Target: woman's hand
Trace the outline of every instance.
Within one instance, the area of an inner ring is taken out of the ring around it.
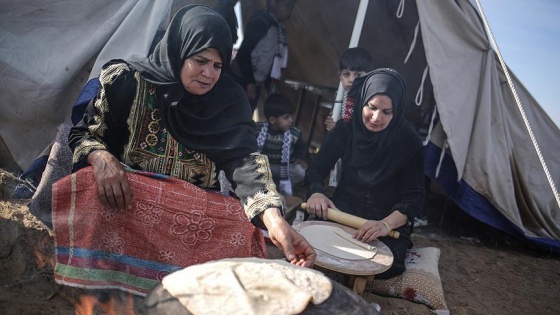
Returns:
[[[315,215],[317,217],[322,218],[326,220],[328,219],[328,208],[336,208],[333,202],[323,194],[319,193],[313,193],[307,201],[307,205],[305,210],[311,215]]]
[[[256,85],[254,84],[248,84],[246,88],[246,92],[249,99],[252,103],[257,97],[256,90]]]
[[[95,150],[89,154],[88,159],[89,164],[93,166],[95,180],[97,184],[98,195],[102,203],[116,209],[125,210],[131,203],[132,195],[125,169],[118,160],[118,159],[107,151],[103,150]]]
[[[316,258],[316,253],[314,250],[304,237],[295,231],[282,216],[279,209],[275,208],[270,208],[262,212],[261,218],[267,228],[270,239],[280,250],[282,250],[287,260],[292,264],[305,267],[312,267]]]
[[[332,111],[327,117],[324,122],[325,127],[327,131],[329,131],[333,129],[335,127],[336,123],[333,118],[332,115]]]
[[[307,164],[304,160],[300,159],[295,159],[293,163],[295,165],[301,165],[305,170],[308,166]]]
[[[361,226],[357,231],[354,236],[354,238],[363,242],[370,242],[380,237],[387,236],[390,231],[389,228],[381,221],[369,220]]]
[[[368,221],[361,226],[355,234],[353,238],[360,240],[364,242],[370,242],[380,237],[387,236],[391,231],[400,227],[408,223],[408,217],[404,214],[397,210],[394,210],[390,215],[379,221],[371,220]]]

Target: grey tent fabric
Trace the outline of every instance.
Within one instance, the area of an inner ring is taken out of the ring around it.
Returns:
[[[72,161],[72,152],[68,144],[68,137],[71,126],[63,124],[58,127],[55,139],[50,149],[48,161],[39,184],[28,206],[30,212],[48,226],[52,230],[52,185],[57,181],[71,173]]]
[[[498,59],[491,47],[482,23],[474,8],[467,0],[449,1],[439,1],[435,6],[433,1],[418,0],[417,4],[425,51],[441,126],[435,129],[430,140],[441,148],[445,139],[449,146],[449,150],[457,169],[458,179],[462,179],[476,191],[485,197],[510,221],[514,224],[528,237],[545,238],[560,240],[560,210],[532,143]],[[535,101],[517,78],[513,77],[515,87],[552,177],[557,184],[560,177],[560,132],[558,128]]]
[[[102,64],[112,58],[125,58],[147,55],[155,34],[163,22],[167,23],[172,0],[98,0],[94,1],[48,0],[0,0],[0,46],[2,50],[0,57],[0,136],[9,150],[12,157],[22,169],[27,168],[37,156],[54,138],[58,126],[62,123],[69,123],[72,106],[88,78],[97,76]]]

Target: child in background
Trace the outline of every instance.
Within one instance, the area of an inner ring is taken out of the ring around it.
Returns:
[[[348,96],[348,93],[353,84],[354,80],[373,70],[373,63],[371,55],[366,49],[358,47],[348,48],[342,55],[339,60],[339,79],[344,91],[341,108],[340,119],[347,122],[351,120],[353,109],[354,100]],[[341,162],[339,159],[331,171],[329,182],[329,187],[336,187],[341,177]],[[332,111],[325,120],[324,124],[328,133],[335,127],[336,123],[332,116]]]
[[[266,11],[257,11],[250,19],[245,27],[244,38],[234,60],[229,68],[229,74],[233,78],[245,89],[253,110],[257,107],[260,93],[264,86],[269,84],[271,79],[281,79],[282,69],[287,67],[288,49],[286,35],[284,28],[281,23],[287,21],[290,17],[295,4],[296,0],[266,0],[267,7]]]
[[[347,94],[351,87],[355,79],[373,70],[373,63],[371,55],[365,48],[355,47],[346,50],[339,59],[339,79],[343,87],[344,93],[343,97],[340,117],[346,121],[349,121],[352,114],[353,104],[353,100],[347,98]],[[333,129],[336,123],[332,117],[332,110],[331,112],[324,122],[327,132]]]
[[[270,166],[274,182],[277,184],[281,193],[292,195],[292,186],[303,180],[307,166],[304,160],[307,150],[307,146],[302,137],[301,131],[297,128],[292,126],[293,121],[292,116],[292,104],[290,100],[279,94],[271,94],[267,98],[264,104],[264,113],[267,121],[257,123],[257,127],[259,132],[257,140],[260,152],[268,156]]]

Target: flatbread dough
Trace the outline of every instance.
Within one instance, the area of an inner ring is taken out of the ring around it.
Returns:
[[[376,249],[375,247],[371,250],[366,249],[367,244],[363,242],[363,246],[356,245],[355,243],[341,236],[343,234],[350,234],[337,227],[325,225],[310,225],[302,228],[300,232],[306,239],[314,249],[320,250],[330,255],[344,259],[353,260],[359,260],[370,259],[374,257],[376,253]]]
[[[194,265],[170,274],[162,279],[162,286],[186,308],[192,314],[218,315],[225,314],[255,315],[266,314],[299,314],[305,310],[309,303],[320,304],[328,299],[333,289],[331,280],[320,272],[312,269],[296,266],[281,260],[271,260],[255,258],[230,258]]]

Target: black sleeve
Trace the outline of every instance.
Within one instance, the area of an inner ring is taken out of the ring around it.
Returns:
[[[91,100],[86,109],[81,121],[71,128],[68,139],[70,148],[74,152],[73,159],[73,172],[88,165],[87,158],[90,152],[100,149],[108,151],[120,160],[123,148],[128,140],[129,133],[126,120],[129,114],[134,99],[137,82],[130,70],[121,66],[121,71],[118,75],[105,76],[109,71],[102,71],[100,78],[101,85],[96,97]],[[118,67],[118,65],[112,65],[108,67]]]
[[[402,173],[402,178],[400,182],[401,188],[400,186],[401,196],[400,201],[392,207],[393,211],[397,210],[402,213],[408,216],[408,220],[411,221],[416,217],[420,215],[424,206],[425,194],[425,176],[423,170],[423,153],[420,149],[417,154],[413,156],[411,162],[407,164]]]
[[[247,156],[231,161],[217,165],[217,169],[223,169],[227,179],[231,184],[236,195],[244,206],[245,212],[251,221],[257,226],[264,229],[265,228],[258,216],[261,212],[269,208],[275,207],[283,210],[283,204],[281,196],[277,191],[271,175],[267,156],[256,152]]]
[[[305,160],[307,153],[307,143],[303,138],[303,137],[302,133],[298,130],[297,131],[297,139],[295,144],[294,145],[294,151],[292,161],[296,159],[298,159]]]
[[[324,188],[324,180],[328,175],[338,160],[343,154],[346,145],[348,124],[341,123],[336,125],[334,129],[329,132],[316,156],[313,157],[310,162],[306,171],[305,184],[307,191],[308,197],[315,193],[325,193]]]

